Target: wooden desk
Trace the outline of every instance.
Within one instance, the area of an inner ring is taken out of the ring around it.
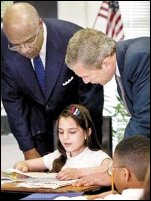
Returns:
[[[46,188],[30,188],[20,187],[16,187],[17,182],[12,182],[14,183],[9,183],[1,184],[1,192],[15,192],[17,193],[22,192],[26,193],[24,192],[31,193],[54,193],[71,192],[85,192],[90,191],[97,190],[101,187],[97,186],[90,186],[86,187],[82,186],[83,187],[73,187],[72,185],[61,187],[56,189]]]
[[[96,192],[99,188],[98,186],[80,187],[74,187],[70,185],[68,186],[61,187],[56,189],[46,188],[34,188],[16,187],[16,184],[18,183],[14,182],[13,183],[9,183],[1,184],[1,199],[4,200],[18,200],[27,196],[33,193],[60,193],[75,192],[79,192],[88,193],[88,194],[96,190]]]
[[[17,182],[16,184],[15,182],[13,183],[9,183],[1,184],[1,199],[4,200],[20,200],[20,199],[25,197],[33,193],[40,193],[53,194],[57,193],[61,195],[63,194],[61,193],[75,193],[82,192],[82,195],[91,195],[105,192],[111,190],[111,187],[109,186],[98,186],[80,187],[74,187],[70,185],[69,186],[61,187],[57,189],[51,189],[41,188],[37,189],[20,187],[16,187]]]

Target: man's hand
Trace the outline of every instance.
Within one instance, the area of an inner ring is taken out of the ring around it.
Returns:
[[[35,148],[32,149],[28,151],[22,153],[24,153],[24,157],[26,161],[27,160],[41,157],[41,156]]]
[[[82,177],[76,182],[71,185],[75,186],[89,186],[94,185],[105,186],[109,186],[111,185],[111,181],[110,177],[107,172],[105,173],[99,173],[93,174],[86,176]]]

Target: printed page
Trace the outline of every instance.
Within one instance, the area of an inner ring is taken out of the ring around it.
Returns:
[[[11,168],[7,169],[3,171],[2,170],[3,177],[9,178],[15,180],[21,179],[32,178],[47,178],[51,179],[49,178],[53,179],[56,178],[56,174],[58,173],[54,173],[38,172],[29,172],[25,173],[19,170]]]
[[[35,188],[50,188],[55,189],[64,186],[70,185],[75,182],[77,181],[77,179],[73,180],[63,181],[58,180],[56,177],[57,173],[53,173],[37,172],[30,172],[24,173],[19,170],[10,168],[12,169],[7,169],[4,171],[2,171],[3,176],[7,177],[14,181],[18,181],[22,183],[17,184],[17,187]]]
[[[32,178],[28,179],[24,182],[22,182],[18,184],[17,183],[17,187],[35,188],[50,188],[54,189],[65,186],[70,185],[75,182],[77,181],[77,179],[73,180],[63,181],[61,181],[57,179],[51,178],[53,179],[47,178],[48,179],[44,178]]]

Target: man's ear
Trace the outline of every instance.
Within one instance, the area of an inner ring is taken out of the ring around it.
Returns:
[[[39,20],[39,25],[41,29],[43,26],[43,19],[41,17]]]
[[[122,172],[124,180],[127,182],[129,181],[131,174],[129,170],[130,169],[124,168],[122,168],[122,171],[124,172]]]
[[[115,55],[105,57],[103,60],[103,63],[102,61],[101,67],[105,69],[103,70],[109,70],[107,69],[112,68],[113,64],[115,64],[116,60],[116,55],[114,54]]]
[[[110,64],[111,60],[110,62],[111,59],[109,55],[108,57],[104,58],[102,63],[101,67],[105,69],[110,67]]]

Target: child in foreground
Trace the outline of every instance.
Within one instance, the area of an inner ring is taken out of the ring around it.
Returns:
[[[57,121],[57,130],[58,138],[57,147],[58,149],[51,153],[39,158],[22,161],[17,162],[14,166],[14,168],[23,171],[21,172],[36,171],[43,171],[49,169],[50,172],[58,173],[57,178],[61,180],[67,180],[80,178],[84,176],[89,174],[101,172],[107,175],[107,181],[106,179],[107,184],[110,184],[110,179],[107,173],[107,168],[111,162],[111,158],[105,152],[101,150],[101,146],[100,146],[96,137],[95,130],[93,123],[88,110],[84,106],[73,104],[68,107],[64,109],[64,110],[60,115]]]

